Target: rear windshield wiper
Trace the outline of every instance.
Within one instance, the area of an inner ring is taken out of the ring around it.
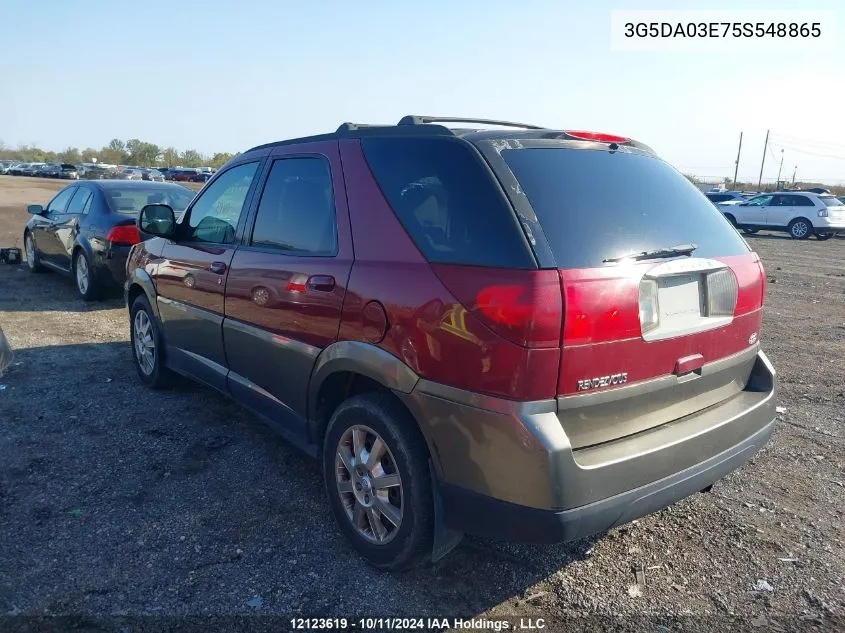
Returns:
[[[604,263],[618,262],[625,260],[641,260],[663,258],[667,258],[682,255],[691,255],[697,248],[697,244],[682,244],[679,245],[647,251],[633,252],[626,254],[603,259]]]

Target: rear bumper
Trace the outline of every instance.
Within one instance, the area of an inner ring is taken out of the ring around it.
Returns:
[[[818,218],[814,218],[813,225],[816,230],[829,230],[838,232],[841,231],[845,231],[845,219],[817,217]]]
[[[108,250],[97,252],[97,268],[98,280],[109,286],[118,287],[122,288],[126,279],[126,262],[131,246],[112,246]]]
[[[576,539],[611,528],[664,507],[706,487],[744,463],[764,445],[772,433],[775,415],[776,378],[774,370],[763,353],[758,351],[746,387],[728,399],[693,414],[618,439],[575,449],[559,421],[556,401],[517,403],[460,391],[421,380],[411,394],[401,395],[421,425],[433,456],[439,480],[446,524],[455,529],[484,536],[534,542],[552,542]],[[619,410],[624,418],[625,402],[620,401]]]
[[[559,511],[532,508],[500,500],[446,484],[441,484],[441,495],[447,523],[454,529],[484,537],[513,541],[540,543],[551,543],[575,540],[610,529],[666,507],[709,486],[748,461],[770,439],[775,421],[771,421],[756,433],[724,452],[673,475],[629,491],[569,510]]]

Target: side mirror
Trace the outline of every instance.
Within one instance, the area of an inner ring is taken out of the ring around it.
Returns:
[[[27,206],[27,210],[29,214],[35,215],[39,215],[43,214],[44,210],[42,205],[36,204],[32,204]]]
[[[172,239],[175,235],[176,224],[174,211],[169,205],[163,204],[151,204],[143,207],[138,217],[137,226],[140,232],[160,237],[168,238]]]

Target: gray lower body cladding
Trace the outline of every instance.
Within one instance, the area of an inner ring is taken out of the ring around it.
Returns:
[[[421,380],[411,394],[399,394],[420,422],[429,444],[440,482],[447,524],[470,533],[520,540],[547,542],[575,539],[604,530],[666,506],[704,488],[746,462],[771,436],[775,414],[776,381],[774,369],[762,352],[758,352],[745,387],[724,400],[695,413],[620,438],[584,447],[573,447],[555,401],[517,403],[464,392]]]

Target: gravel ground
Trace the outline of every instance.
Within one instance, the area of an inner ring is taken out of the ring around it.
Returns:
[[[77,299],[71,282],[54,274],[32,275],[20,267],[0,266],[0,321],[16,357],[0,386],[0,630],[104,630],[185,630],[195,621],[204,630],[285,630],[294,616],[391,616],[465,618],[543,618],[561,628],[565,618],[579,617],[586,628],[662,631],[724,629],[730,615],[759,630],[832,629],[845,626],[845,555],[843,527],[845,504],[845,366],[845,240],[795,242],[773,233],[748,238],[764,260],[770,280],[762,342],[779,373],[781,414],[773,440],[756,458],[705,493],[597,538],[559,546],[512,545],[468,538],[449,557],[434,566],[401,575],[380,574],[361,562],[339,534],[324,498],[317,465],[278,438],[251,415],[210,390],[188,384],[155,393],[139,385],[131,360],[126,313],[118,297],[90,305]],[[0,183],[0,242],[16,235],[26,218],[5,181]],[[237,616],[227,620],[189,620],[185,616]],[[634,566],[644,568],[645,584],[637,583]],[[33,620],[48,615],[72,616],[67,620]]]

